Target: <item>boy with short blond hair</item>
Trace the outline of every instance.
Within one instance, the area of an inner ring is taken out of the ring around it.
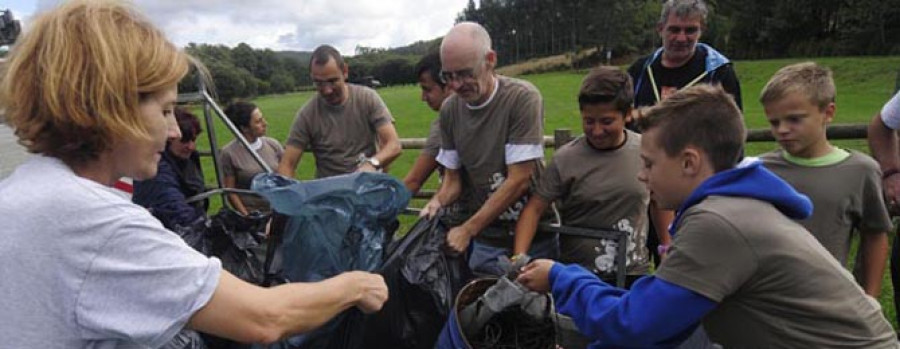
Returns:
[[[799,221],[843,266],[847,264],[853,230],[861,234],[860,254],[862,267],[859,281],[868,295],[879,297],[888,248],[887,231],[891,230],[892,224],[883,199],[879,165],[870,157],[862,153],[833,146],[826,137],[827,126],[833,121],[835,113],[835,87],[830,70],[811,61],[787,66],[777,71],[763,89],[760,97],[773,135],[782,148],[760,156],[766,167],[811,199],[815,208],[811,217]]]
[[[542,259],[526,265],[517,281],[535,291],[552,291],[558,311],[572,317],[581,332],[593,340],[592,347],[673,347],[682,341],[702,323],[711,340],[726,347],[771,348],[816,348],[821,347],[898,348],[897,338],[876,300],[866,296],[846,270],[804,228],[791,219],[807,218],[813,209],[809,200],[756,161],[740,161],[746,132],[741,115],[732,98],[721,87],[697,86],[681,90],[651,109],[641,121],[644,127],[640,152],[644,165],[639,176],[661,208],[677,210],[671,229],[675,240],[655,275],[639,279],[628,292],[608,285],[577,265],[565,265]]]

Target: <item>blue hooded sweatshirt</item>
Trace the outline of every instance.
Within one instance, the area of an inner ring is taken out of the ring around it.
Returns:
[[[564,265],[557,262],[550,271],[549,279],[558,311],[573,318],[580,331],[593,341],[590,348],[647,348],[676,346],[693,333],[705,315],[716,307],[717,303],[693,291],[653,276],[642,277],[628,291],[606,284],[578,265]],[[752,198],[770,203],[787,216],[794,219],[803,219],[812,214],[811,201],[764,167],[758,161],[747,159],[746,165],[717,173],[698,186],[676,212],[676,216],[670,230],[674,235],[674,230],[679,224],[684,212],[709,196],[726,196]]]

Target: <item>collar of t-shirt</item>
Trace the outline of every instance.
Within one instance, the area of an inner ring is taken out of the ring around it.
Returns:
[[[479,105],[475,106],[469,105],[467,102],[466,106],[471,110],[477,110],[485,108],[486,106],[490,104],[493,99],[496,95],[499,89],[499,77],[495,76],[494,77],[494,87],[492,92],[489,98],[483,103]]]
[[[609,149],[601,149],[597,148],[588,140],[588,136],[586,135],[582,138],[584,138],[584,142],[589,149],[600,152],[613,152],[618,150],[624,147],[624,146],[628,141],[628,131],[624,130],[623,131],[625,135],[623,142],[617,146],[613,148]]]
[[[263,142],[262,137],[257,137],[256,141],[253,141],[255,142],[249,144],[252,149],[256,151],[260,150],[262,148]]]
[[[800,166],[811,167],[820,167],[832,165],[841,162],[850,156],[849,152],[833,145],[831,152],[821,157],[809,158],[796,157],[786,152],[783,152],[784,159],[789,162]]]

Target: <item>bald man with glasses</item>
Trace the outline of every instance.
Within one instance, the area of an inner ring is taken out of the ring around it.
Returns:
[[[453,27],[443,39],[440,51],[442,67],[441,79],[454,94],[446,99],[440,111],[441,146],[436,160],[445,167],[443,182],[438,192],[423,209],[422,214],[432,216],[441,208],[456,203],[459,209],[457,217],[462,221],[448,232],[447,243],[452,250],[462,254],[470,249],[469,265],[475,273],[485,275],[499,275],[505,273],[499,262],[501,257],[509,257],[513,252],[514,226],[525,204],[542,167],[543,152],[543,102],[539,91],[528,82],[495,74],[497,55],[491,48],[491,40],[486,30],[476,23],[462,22]],[[558,254],[558,241],[556,235],[538,233],[528,254],[538,257],[555,258]]]
[[[293,178],[304,150],[312,151],[316,161],[316,179],[360,171],[381,171],[401,154],[401,147],[391,114],[383,101],[372,88],[348,83],[348,66],[334,46],[322,45],[314,50],[310,63],[310,74],[318,93],[300,109],[292,125],[284,153],[278,167],[278,174]]]

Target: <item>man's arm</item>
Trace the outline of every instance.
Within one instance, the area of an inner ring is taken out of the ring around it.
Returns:
[[[423,151],[420,153],[412,167],[403,180],[404,184],[410,192],[414,195],[419,192],[422,186],[438,166],[438,164],[434,156]]]
[[[354,306],[367,313],[378,311],[388,297],[388,290],[381,276],[364,272],[349,272],[315,283],[291,283],[269,288],[261,288],[243,281],[223,270],[217,286],[210,301],[191,317],[188,326],[193,329],[243,342],[264,343],[272,343],[288,335],[307,332],[320,326],[344,310]]]
[[[889,242],[887,232],[873,233],[867,233],[863,232],[861,235],[861,253],[863,254],[862,263],[862,278],[861,283],[865,293],[872,297],[877,299],[880,295],[883,275],[888,254]]]
[[[526,254],[529,250],[532,242],[537,230],[537,226],[543,213],[549,205],[548,201],[539,196],[535,195],[530,197],[520,216],[515,228],[515,237],[513,255]]]
[[[380,126],[376,129],[379,146],[379,150],[373,157],[377,159],[383,168],[385,168],[398,157],[399,157],[402,151],[399,137],[392,123],[388,122]],[[360,166],[360,170],[371,172],[377,170],[370,163],[366,162]]]
[[[443,180],[437,192],[421,211],[420,217],[425,216],[430,218],[434,216],[440,208],[457,200],[462,189],[462,185],[459,171],[449,168],[445,168]]]
[[[522,162],[508,165],[507,170],[508,174],[506,179],[471,218],[461,225],[453,228],[448,233],[447,240],[451,248],[459,253],[465,251],[472,238],[500,216],[512,204],[528,191],[530,179],[535,167],[535,159]]]
[[[292,178],[296,177],[295,173],[303,153],[303,148],[296,145],[287,145],[282,156],[278,166],[277,173],[285,177]]]
[[[872,156],[879,163],[882,173],[885,174],[882,185],[888,202],[889,208],[895,209],[894,205],[900,200],[900,167],[900,151],[898,151],[898,139],[897,132],[887,127],[884,123],[879,112],[872,120],[868,128],[868,135],[867,139]]]

